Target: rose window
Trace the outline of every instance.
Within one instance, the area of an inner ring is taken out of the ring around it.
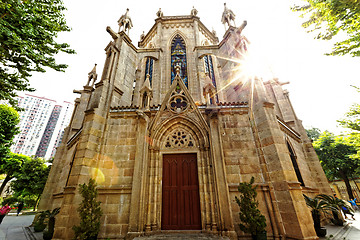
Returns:
[[[194,142],[192,136],[187,132],[182,130],[179,130],[175,131],[167,137],[165,145],[166,148],[175,148],[192,147],[194,146]]]

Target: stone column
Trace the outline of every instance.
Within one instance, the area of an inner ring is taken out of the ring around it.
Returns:
[[[148,170],[148,144],[146,140],[148,133],[148,125],[149,119],[143,112],[139,111],[137,136],[135,160],[132,189],[131,198],[130,212],[129,223],[129,228],[128,237],[137,236],[143,231],[144,219],[145,215],[144,208],[144,203],[147,199],[145,197],[144,190],[146,186],[146,178]]]
[[[221,137],[219,129],[218,116],[216,112],[212,112],[209,120],[210,124],[210,142],[212,147],[211,151],[213,163],[215,183],[215,193],[218,197],[217,202],[220,221],[219,224],[220,230],[224,233],[222,234],[228,235],[232,238],[236,238],[236,234],[234,228],[230,205],[229,190],[226,178],[225,164],[224,160],[222,147],[221,142]]]

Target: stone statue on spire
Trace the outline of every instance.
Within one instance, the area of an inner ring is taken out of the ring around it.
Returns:
[[[225,28],[226,31],[226,24],[228,24],[228,27],[232,26],[236,27],[235,22],[235,15],[232,10],[231,10],[226,7],[226,3],[224,3],[224,13],[223,11],[221,22],[224,24]],[[231,22],[231,20],[233,22],[233,26]]]
[[[120,17],[120,19],[118,21],[119,28],[119,32],[124,31],[125,33],[127,29],[127,34],[129,34],[129,30],[133,27],[132,21],[130,17],[128,11],[129,13],[129,9],[127,7],[126,12],[126,13]]]

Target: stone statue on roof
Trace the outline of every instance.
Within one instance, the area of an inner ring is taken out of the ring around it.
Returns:
[[[193,16],[196,16],[198,12],[194,7],[194,5],[191,11],[191,15]]]
[[[158,18],[163,17],[163,13],[160,7],[157,13],[156,12],[157,17],[160,17]]]
[[[221,21],[225,26],[226,29],[226,24],[228,24],[228,27],[233,26],[236,27],[235,26],[235,15],[232,10],[231,10],[226,7],[226,3],[224,3],[224,12],[223,12]],[[232,25],[231,20],[233,23],[233,25]]]
[[[120,17],[120,19],[118,21],[119,28],[119,32],[122,31],[126,32],[127,30],[127,34],[129,34],[129,30],[133,27],[132,21],[130,17],[128,11],[129,13],[129,9],[127,7],[126,12],[126,13]]]

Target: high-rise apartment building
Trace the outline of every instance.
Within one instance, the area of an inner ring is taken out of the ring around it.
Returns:
[[[20,112],[20,122],[19,127],[20,133],[14,137],[14,143],[11,148],[12,152],[19,153],[30,156],[35,155],[38,157],[44,157],[47,159],[51,157],[55,154],[55,150],[60,140],[64,128],[68,125],[73,107],[71,103],[66,102],[59,104],[54,100],[43,97],[39,97],[29,94],[25,94],[18,97],[18,106],[24,109],[24,110]]]

